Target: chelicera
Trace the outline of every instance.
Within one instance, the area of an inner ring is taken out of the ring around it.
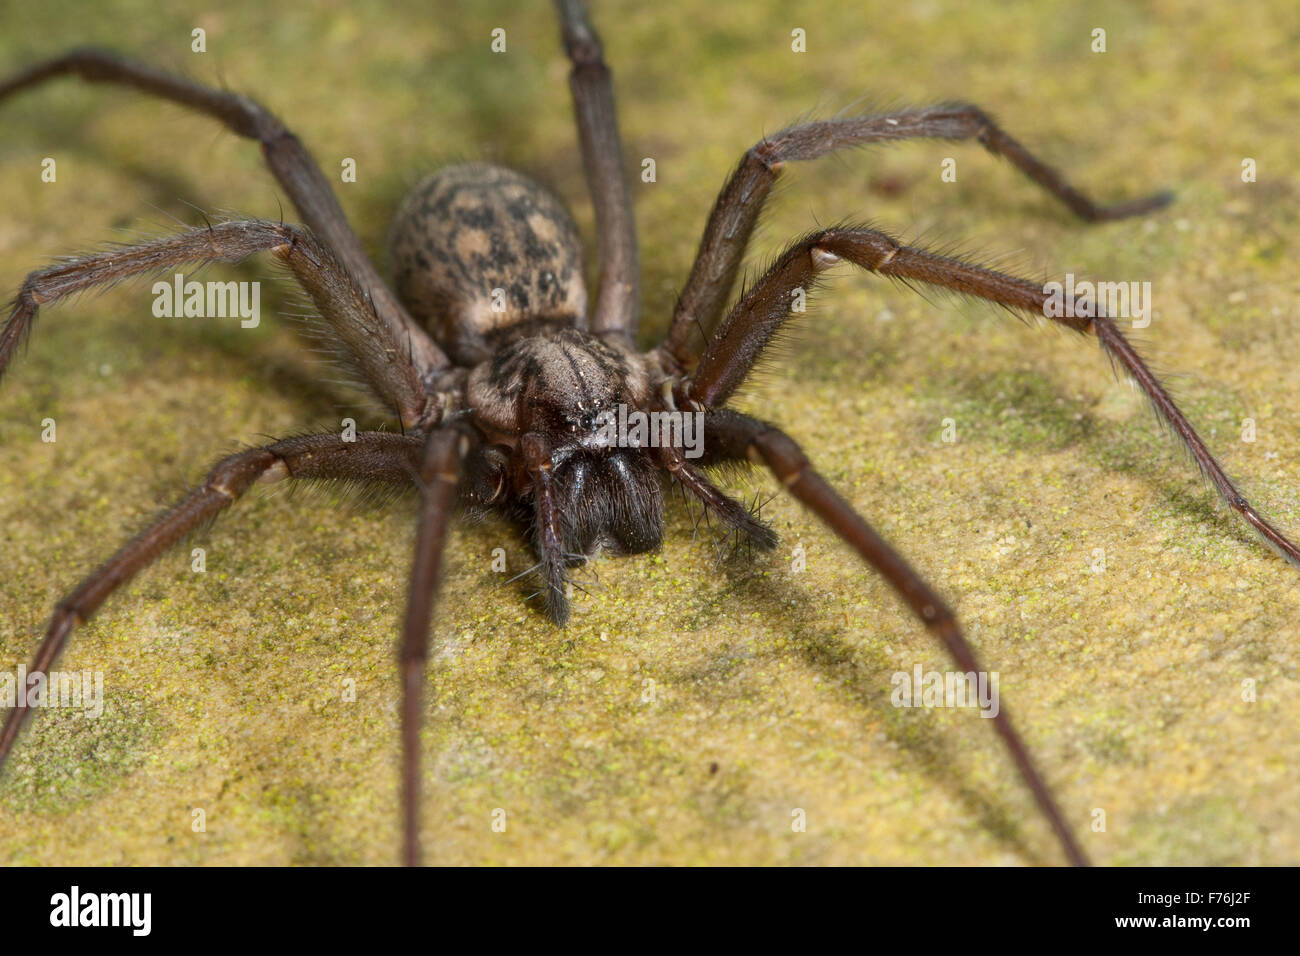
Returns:
[[[233,262],[263,251],[283,262],[313,301],[333,341],[403,426],[403,433],[311,434],[252,448],[216,463],[204,483],[95,570],[58,604],[28,672],[47,673],[74,630],[141,569],[259,483],[313,478],[419,488],[418,525],[401,643],[404,860],[419,863],[420,732],[431,620],[448,524],[457,508],[499,510],[513,517],[536,551],[545,610],[558,626],[569,619],[566,570],[598,553],[639,554],[657,549],[662,539],[664,479],[675,482],[738,540],[766,551],[777,537],[751,510],[716,487],[705,469],[737,461],[762,467],[882,575],[966,673],[984,670],[945,602],[818,474],[795,441],[776,427],[727,406],[793,308],[833,266],[850,265],[909,284],[943,287],[1051,320],[1096,339],[1107,357],[1142,389],[1228,505],[1294,565],[1300,552],[1239,493],[1151,370],[1109,317],[1051,316],[1041,285],[903,243],[876,229],[845,226],[819,230],[797,240],[729,306],[735,279],[768,194],[787,163],[814,159],[838,149],[921,137],[975,141],[1010,162],[1089,223],[1143,214],[1167,204],[1167,193],[1105,207],[1083,195],[971,105],[951,105],[802,123],[765,138],[745,153],[714,205],[663,341],[645,352],[636,347],[640,298],[637,242],[609,70],[580,0],[558,0],[563,44],[572,63],[571,85],[583,162],[596,217],[599,275],[594,301],[588,298],[578,233],[560,200],[518,172],[490,165],[452,166],[418,185],[398,211],[391,234],[392,290],[369,261],[315,160],[279,120],[251,99],[182,79],[111,53],[83,48],[37,64],[0,84],[0,99],[63,75],[128,87],[202,111],[256,142],[307,227],[259,220],[229,221],[69,261],[27,276],[0,336],[0,373],[8,367],[42,306],[94,287],[187,264]],[[1071,863],[1087,860],[1003,706],[992,721]],[[608,440],[611,417],[629,410],[642,415],[695,415],[703,425],[702,456],[691,457],[680,439],[621,443]],[[23,704],[9,712],[0,735],[0,762],[10,752],[29,709]]]

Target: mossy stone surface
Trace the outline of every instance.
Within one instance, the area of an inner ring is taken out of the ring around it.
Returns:
[[[916,143],[789,166],[750,260],[757,266],[817,223],[868,219],[903,237],[965,248],[1036,279],[1063,275],[1151,282],[1156,314],[1138,339],[1241,488],[1284,528],[1300,534],[1300,334],[1294,117],[1300,102],[1295,4],[973,4],[687,3],[598,2],[594,12],[616,80],[630,174],[653,157],[658,181],[634,184],[644,263],[644,343],[662,334],[715,193],[747,146],[809,111],[965,99],[985,107],[1024,143],[1103,199],[1173,187],[1177,205],[1143,219],[1088,228],[975,144]],[[1300,578],[1225,511],[1093,341],[846,271],[834,279],[736,405],[788,427],[831,481],[950,598],[1090,855],[1103,864],[1293,864],[1300,860],[1300,703],[1296,672]],[[494,521],[453,532],[429,672],[425,842],[432,860],[451,863],[1057,863],[1061,855],[990,727],[971,710],[893,708],[891,675],[950,663],[882,582],[794,503],[778,496],[764,511],[783,538],[776,553],[724,568],[675,496],[662,554],[599,562],[569,629],[557,630],[524,601],[530,582],[503,583],[532,562],[513,529]],[[399,848],[395,644],[412,541],[413,501],[365,511],[275,489],[253,494],[192,544],[206,549],[206,574],[193,573],[188,545],[143,574],[76,634],[62,666],[104,672],[105,717],[39,713],[0,780],[0,863],[392,864]],[[75,44],[99,43],[261,98],[299,134],[335,181],[345,156],[357,160],[358,182],[335,187],[362,240],[381,258],[386,223],[406,188],[439,163],[488,158],[540,174],[565,196],[593,245],[563,61],[548,5],[361,3],[322,6],[50,1],[7,11],[0,46],[3,72]],[[246,444],[355,416],[363,428],[385,424],[372,409],[334,404],[329,371],[274,313],[295,310],[290,287],[266,281],[263,324],[153,318],[148,282],[46,308],[25,355],[0,387],[0,670],[28,662],[54,602],[220,456]],[[11,289],[53,257],[201,221],[194,209],[271,218],[293,214],[252,145],[183,110],[127,92],[61,80],[0,105],[0,283]],[[276,270],[263,258],[206,277],[269,281]],[[774,483],[759,475],[729,483],[735,494],[770,496]],[[57,183],[40,182],[42,158],[57,159]],[[489,52],[494,27],[507,29],[507,53]],[[206,29],[207,54],[189,52],[193,28]],[[956,158],[957,182],[940,181],[944,158]],[[791,52],[793,29],[806,29],[807,53]],[[57,442],[40,441],[44,418],[57,420]],[[1096,27],[1107,30],[1107,53],[1090,51]],[[1257,162],[1258,182],[1242,183],[1243,159]],[[509,574],[493,571],[493,549],[504,549]]]

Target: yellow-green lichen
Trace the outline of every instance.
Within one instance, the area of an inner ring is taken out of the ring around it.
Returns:
[[[738,405],[789,428],[832,482],[950,598],[1091,856],[1113,864],[1295,863],[1300,857],[1297,576],[1216,504],[1191,465],[1087,338],[1026,325],[995,311],[843,272],[831,281]],[[1087,228],[975,144],[915,143],[788,167],[751,259],[759,264],[816,223],[869,218],[896,234],[971,248],[1035,279],[1066,273],[1152,283],[1156,315],[1138,337],[1243,490],[1286,529],[1300,530],[1297,235],[1300,201],[1292,154],[1300,83],[1289,48],[1300,27],[1293,4],[912,4],[627,2],[593,4],[615,75],[630,169],[654,157],[658,181],[634,183],[644,266],[644,342],[662,334],[715,192],[747,145],[814,108],[969,98],[1083,187],[1108,199],[1172,186],[1178,204],[1146,219]],[[1060,854],[987,722],[968,710],[900,710],[889,701],[894,672],[949,667],[936,643],[834,537],[783,497],[764,509],[783,539],[775,554],[719,565],[708,534],[674,497],[662,555],[598,561],[569,629],[559,632],[523,602],[532,581],[504,582],[533,562],[511,528],[495,520],[453,530],[428,675],[424,837],[431,859],[447,863],[1047,863]],[[103,722],[39,713],[0,783],[0,862],[85,864],[393,863],[399,843],[396,641],[412,541],[413,501],[362,511],[275,491],[251,496],[191,545],[206,548],[207,573],[194,574],[188,549],[167,555],[76,633],[63,665],[105,673]],[[480,157],[539,173],[569,200],[590,244],[592,231],[556,29],[546,5],[359,2],[319,7],[49,1],[6,13],[0,71],[75,44],[100,43],[259,97],[300,135],[335,181],[343,156],[357,160],[358,181],[335,190],[375,258],[401,192],[435,164]],[[330,371],[272,313],[296,308],[267,260],[209,270],[209,277],[264,281],[262,328],[152,317],[147,283],[46,308],[26,355],[0,387],[0,669],[28,661],[54,601],[223,454],[266,435],[384,421],[372,410],[334,404]],[[200,218],[192,207],[272,218],[294,215],[252,145],[177,107],[64,79],[0,104],[0,283],[11,288],[52,257]],[[732,479],[736,494],[771,494],[769,480]],[[57,184],[38,179],[45,156],[58,159]],[[807,29],[808,53],[790,52],[791,29]],[[508,53],[489,52],[496,26],[508,30]],[[193,28],[207,30],[207,54],[189,52]],[[939,180],[943,158],[957,158],[957,183]],[[57,419],[57,443],[40,442],[45,417]],[[1107,29],[1107,53],[1089,49],[1096,26]],[[1240,181],[1245,157],[1257,161],[1258,182]],[[940,441],[943,418],[955,419],[957,442]],[[508,574],[492,571],[493,549],[504,548]]]

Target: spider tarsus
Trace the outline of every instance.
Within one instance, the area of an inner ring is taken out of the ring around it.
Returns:
[[[571,609],[570,602],[564,593],[562,588],[551,585],[546,590],[546,611],[549,618],[557,627],[566,627],[571,617]]]
[[[1175,201],[1176,195],[1172,190],[1163,190],[1147,196],[1100,207],[1094,206],[1090,214],[1080,216],[1087,222],[1098,223],[1121,220],[1149,213],[1167,207]]]
[[[563,571],[562,563],[544,560],[538,565],[541,569],[542,587],[528,596],[528,600],[541,595],[547,617],[557,626],[565,627],[571,618],[571,604],[566,591],[571,583]]]

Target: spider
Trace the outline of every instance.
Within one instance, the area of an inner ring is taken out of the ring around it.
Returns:
[[[662,542],[665,474],[741,542],[770,551],[777,538],[753,511],[715,487],[705,469],[737,462],[762,467],[885,578],[965,673],[984,670],[943,598],[818,475],[797,443],[777,427],[727,407],[793,309],[834,266],[849,265],[902,282],[955,290],[1035,317],[1047,314],[1041,285],[903,243],[878,230],[850,225],[821,229],[796,240],[733,301],[737,273],[769,193],[786,165],[855,146],[917,138],[975,140],[1019,169],[1087,222],[1115,220],[1156,210],[1169,202],[1169,194],[1101,206],[1064,181],[974,106],[956,104],[802,123],[761,140],[745,153],[714,205],[663,341],[644,353],[635,347],[640,299],[637,242],[610,82],[599,40],[579,0],[558,0],[585,175],[596,214],[599,273],[596,298],[589,308],[578,234],[560,200],[517,172],[489,165],[452,166],[421,183],[401,205],[391,231],[392,291],[369,261],[316,162],[283,123],[249,98],[203,86],[106,52],[84,48],[37,64],[0,84],[0,99],[60,75],[124,85],[208,114],[261,146],[269,168],[300,214],[305,227],[261,220],[228,221],[74,260],[27,276],[0,337],[1,374],[33,325],[38,308],[88,289],[186,264],[234,261],[267,251],[284,264],[311,298],[336,343],[403,426],[403,433],[308,434],[223,458],[202,484],[60,600],[28,673],[48,672],[75,629],[139,571],[259,483],[325,479],[419,488],[416,546],[400,645],[404,862],[419,863],[420,731],[430,628],[447,527],[456,508],[499,511],[515,519],[535,550],[545,610],[558,626],[568,620],[567,570],[601,551],[624,555],[651,552]],[[1143,391],[1229,506],[1294,565],[1300,552],[1242,497],[1154,374],[1110,318],[1056,318],[1077,333],[1095,336],[1107,357]],[[607,427],[619,408],[647,414],[703,416],[703,455],[693,459],[682,441],[612,444]],[[1070,862],[1087,861],[1004,706],[992,722]],[[29,708],[17,706],[7,715],[0,737],[0,766],[12,748]]]

